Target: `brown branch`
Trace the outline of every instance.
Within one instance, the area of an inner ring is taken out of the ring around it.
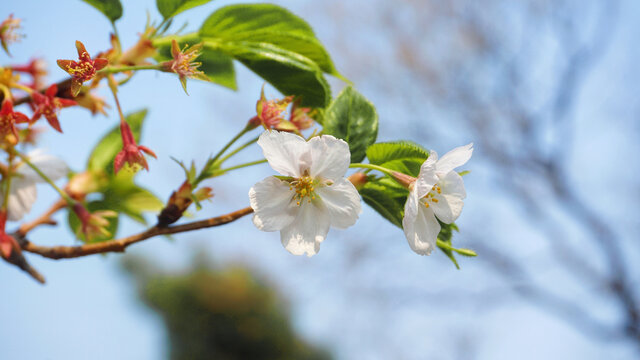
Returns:
[[[69,90],[71,86],[71,77],[61,81],[57,83],[58,89],[56,97],[69,98],[73,98],[68,95],[70,95]],[[15,106],[25,103],[29,102],[32,98],[29,96],[24,96],[16,99],[13,104]],[[0,91],[0,101],[3,101],[4,96]],[[46,88],[39,91],[43,94],[46,90]]]
[[[165,227],[161,227],[155,226],[143,232],[123,238],[103,242],[74,246],[56,246],[50,247],[37,245],[26,240],[21,241],[21,246],[24,251],[32,252],[51,259],[61,259],[81,257],[95,254],[113,252],[124,252],[127,247],[135,243],[140,242],[155,236],[179,233],[223,225],[234,221],[253,212],[252,207],[247,207],[228,214],[203,220],[175,226]]]
[[[24,238],[28,232],[41,225],[47,224],[48,225],[56,225],[56,222],[50,217],[55,213],[60,210],[66,207],[67,204],[65,200],[61,198],[55,203],[47,211],[37,218],[30,222],[22,224],[16,232],[16,236],[20,238]]]

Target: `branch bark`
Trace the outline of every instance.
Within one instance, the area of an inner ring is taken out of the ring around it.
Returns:
[[[67,204],[65,200],[61,198],[57,202],[52,205],[50,209],[40,216],[32,221],[27,223],[22,224],[16,232],[16,236],[19,238],[24,238],[28,232],[41,225],[46,224],[51,225],[55,225],[56,221],[51,218],[51,216],[61,209],[65,208]]]
[[[64,94],[69,94],[69,90],[71,86],[71,78],[67,78],[57,83],[58,89],[56,97],[68,98],[72,99],[74,98]],[[27,95],[14,100],[13,105],[16,106],[30,101],[31,97]],[[4,95],[0,92],[0,103],[4,99]],[[46,88],[39,91],[43,94],[46,90]]]
[[[44,257],[56,260],[81,257],[96,254],[112,252],[124,252],[127,247],[131,245],[159,235],[163,235],[179,233],[223,225],[232,222],[253,212],[252,207],[247,207],[224,215],[180,225],[165,227],[154,226],[143,232],[133,235],[109,241],[75,246],[41,246],[33,243],[23,238],[19,238],[20,244],[23,250],[40,255]]]

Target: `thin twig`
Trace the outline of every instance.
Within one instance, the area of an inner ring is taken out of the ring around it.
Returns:
[[[65,95],[71,87],[71,77],[61,81],[57,83],[58,90],[55,96],[65,98],[72,98],[71,96]],[[13,103],[15,107],[16,106],[31,101],[31,96],[24,96],[16,99]],[[47,90],[45,89],[41,89],[40,92],[43,93]],[[0,92],[0,98],[3,98],[2,94]]]
[[[21,239],[21,246],[24,251],[35,253],[47,258],[56,259],[61,259],[81,257],[95,254],[113,252],[124,252],[129,245],[160,235],[172,234],[190,231],[223,225],[234,221],[253,212],[252,207],[247,207],[225,215],[175,226],[165,227],[154,226],[140,233],[126,237],[109,241],[75,246],[56,246],[50,247],[37,245],[28,241],[25,239]]]
[[[54,225],[57,223],[50,217],[55,213],[60,210],[66,207],[67,203],[64,199],[61,198],[55,203],[44,213],[40,216],[32,221],[22,224],[16,232],[17,236],[22,237],[26,236],[26,234],[38,226],[46,224],[50,225]]]

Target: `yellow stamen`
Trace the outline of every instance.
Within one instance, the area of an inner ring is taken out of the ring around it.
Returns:
[[[306,174],[301,177],[290,182],[290,190],[295,190],[294,200],[296,198],[296,204],[300,205],[302,201],[306,196],[309,203],[316,198],[315,193],[315,184],[314,179]]]

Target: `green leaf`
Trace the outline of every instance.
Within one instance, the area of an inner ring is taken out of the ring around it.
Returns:
[[[213,50],[205,47],[201,55],[197,59],[197,61],[202,63],[199,69],[204,72],[211,82],[213,82],[233,90],[237,90],[237,86],[234,66],[232,58],[219,51]]]
[[[393,142],[377,143],[368,147],[366,153],[370,163],[394,170],[416,177],[418,176],[421,165],[429,157],[429,152],[417,144],[407,141]]]
[[[165,19],[170,18],[182,12],[190,9],[195,7],[203,5],[211,1],[212,0],[156,0],[156,4],[159,11]]]
[[[302,96],[302,106],[325,107],[330,99],[330,89],[322,74],[324,72],[342,78],[335,68],[328,53],[317,39],[310,26],[304,20],[281,7],[270,4],[251,4],[249,5],[233,5],[224,7],[215,12],[205,21],[200,30],[199,35],[205,41],[205,45],[222,51],[234,57],[270,83],[285,95]],[[300,84],[296,84],[296,79],[300,79]]]
[[[120,126],[116,125],[113,129],[108,132],[97,144],[92,151],[86,168],[91,171],[105,171],[110,174],[113,174],[113,162],[116,155],[123,147],[120,131]],[[147,113],[146,109],[129,114],[125,117],[130,127],[136,141],[139,142],[142,125]]]
[[[324,133],[333,135],[346,141],[349,145],[351,153],[351,162],[359,162],[363,160],[365,156],[367,148],[374,143],[377,137],[378,127],[378,116],[374,105],[350,86],[348,86],[336,97],[327,110],[323,121]]]
[[[76,235],[82,242],[87,242],[87,240],[82,232],[80,231],[81,223],[74,211],[70,210],[69,209],[67,218],[69,226],[74,235]],[[106,219],[110,222],[106,229],[112,234],[108,237],[99,236],[92,239],[90,243],[106,241],[113,239],[117,233],[119,222],[119,217],[110,217]],[[93,201],[86,204],[87,210],[92,213],[96,211],[107,210],[112,210],[106,202],[102,201]]]
[[[233,5],[224,7],[213,13],[204,23],[200,30],[200,37],[209,38],[224,42],[248,41],[258,43],[269,43],[283,49],[303,55],[315,63],[321,70],[334,76],[342,77],[337,71],[328,53],[317,39],[311,27],[306,21],[283,8],[272,4],[244,4],[240,5]]]
[[[123,13],[123,9],[121,4],[119,0],[81,0],[95,8],[104,14],[111,22],[115,22],[117,20],[121,17]]]
[[[248,41],[256,43],[262,43],[271,44],[278,47],[301,55],[313,62],[324,72],[345,80],[340,73],[338,73],[328,53],[321,43],[314,37],[306,35],[293,33],[276,33],[264,31],[257,31],[252,33],[240,34],[232,39],[232,41]]]
[[[303,56],[267,43],[239,42],[235,43],[228,43],[221,47],[222,51],[234,57],[255,73],[270,83],[283,94],[300,96],[302,106],[315,107],[324,107],[328,105],[331,95],[328,83],[315,63]]]
[[[309,24],[301,18],[295,15],[284,8],[271,4],[242,4],[238,5],[231,5],[220,8],[206,19],[201,28],[200,33],[202,37],[211,37],[231,39],[238,34],[250,33],[255,31],[284,32],[313,36],[316,36]]]
[[[128,216],[134,220],[143,224],[147,224],[143,215],[144,212],[153,211],[158,211],[162,209],[164,205],[160,199],[149,191],[134,184],[132,181],[114,181],[108,189],[103,194],[104,198],[103,201],[110,209]]]
[[[408,194],[407,190],[404,197],[400,197],[396,196],[396,189],[391,188],[386,182],[382,182],[381,179],[370,179],[359,191],[365,203],[366,203],[382,216],[393,224],[401,228],[402,228],[402,221],[404,210],[404,203]]]
[[[233,59],[228,55],[205,44],[200,55],[196,61],[201,63],[199,69],[204,72],[211,82],[215,83],[233,90],[237,90],[237,86]],[[158,51],[156,58],[158,62],[169,60],[172,58],[170,41],[166,41],[157,47]],[[190,36],[188,41],[183,41],[178,44],[182,48],[186,44],[193,46],[203,41],[199,38]]]

